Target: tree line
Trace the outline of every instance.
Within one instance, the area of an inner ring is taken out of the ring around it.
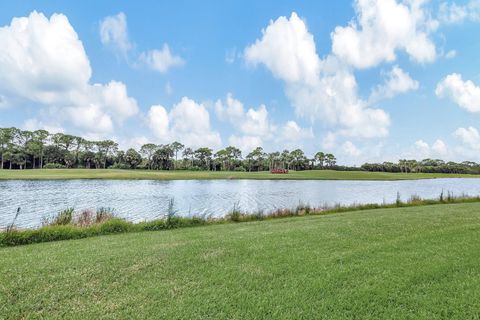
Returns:
[[[414,160],[401,159],[396,163],[391,162],[375,163],[366,163],[361,166],[361,169],[368,171],[385,172],[414,173],[446,173],[469,174],[480,174],[480,164],[470,161],[466,161],[458,163],[452,161],[446,162],[440,159],[425,159],[420,161]]]
[[[145,144],[138,150],[131,148],[125,151],[119,149],[118,144],[112,140],[90,141],[78,136],[61,133],[50,134],[47,130],[28,131],[12,127],[10,128],[0,128],[0,169],[70,168],[108,168],[131,169],[166,170],[201,170],[224,171],[262,171],[276,168],[301,170],[329,168],[334,169],[343,168],[336,165],[336,158],[332,153],[317,152],[313,158],[308,158],[301,149],[267,153],[259,146],[243,157],[242,152],[238,147],[230,146],[215,152],[211,148],[205,147],[193,149],[175,141],[169,144],[157,144],[149,143]]]

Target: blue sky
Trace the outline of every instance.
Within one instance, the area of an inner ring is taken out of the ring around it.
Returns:
[[[259,144],[269,151],[300,147],[310,155],[319,150],[334,152],[342,163],[353,164],[402,158],[441,158],[447,160],[480,160],[480,63],[478,33],[480,29],[480,1],[361,0],[352,1],[177,1],[173,3],[150,1],[61,2],[57,1],[3,1],[0,10],[0,126],[16,126],[31,130],[41,128],[83,135],[92,139],[114,138],[123,147],[138,147],[144,142],[166,143],[176,140],[193,147],[205,145],[217,149],[234,143],[246,152]]]

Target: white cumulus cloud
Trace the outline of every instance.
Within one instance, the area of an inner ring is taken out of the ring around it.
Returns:
[[[136,63],[133,65],[142,65],[152,70],[162,73],[166,73],[170,68],[181,66],[185,64],[185,60],[181,57],[172,53],[169,46],[165,43],[161,49],[154,49],[138,53],[133,49],[136,47],[134,43],[129,40],[128,33],[127,19],[125,13],[121,12],[116,15],[108,16],[101,20],[100,25],[100,36],[102,44],[112,47],[126,58],[130,54],[135,56]]]
[[[390,62],[395,61],[397,50],[402,50],[408,54],[411,59],[420,63],[433,62],[436,57],[436,50],[435,45],[429,37],[430,32],[437,28],[438,23],[429,17],[423,6],[425,1],[417,0],[398,2],[394,0],[355,0],[355,7],[357,17],[344,27],[338,26],[332,34],[332,51],[336,56],[357,68],[366,68],[373,67],[385,61]]]
[[[50,122],[55,121],[66,121],[81,129],[87,130],[91,133],[108,133],[113,131],[115,123],[120,124],[126,119],[138,113],[138,106],[135,100],[128,95],[126,86],[122,82],[112,81],[107,84],[91,84],[90,80],[92,71],[82,43],[65,15],[53,14],[49,19],[41,13],[34,11],[28,17],[14,18],[9,25],[0,28],[0,74],[0,95],[7,97],[7,100],[18,105],[25,105],[29,101],[37,103],[46,108]]]
[[[140,61],[153,70],[157,71],[161,73],[166,73],[170,68],[184,65],[185,61],[179,56],[173,55],[170,50],[168,45],[164,44],[163,48],[159,50],[157,49],[144,52],[140,55]]]
[[[126,54],[131,48],[132,50],[132,45],[129,40],[128,36],[126,16],[122,11],[116,15],[105,17],[100,23],[100,35],[102,44],[111,46],[115,49],[120,51],[122,54]]]
[[[296,122],[291,120],[280,126],[276,124],[271,120],[266,106],[262,104],[257,108],[250,108],[245,111],[244,104],[240,101],[234,98],[232,94],[228,93],[225,100],[217,100],[215,104],[215,110],[218,118],[223,121],[228,121],[232,126],[236,133],[230,137],[230,141],[235,141],[244,146],[242,150],[248,149],[254,144],[257,146],[263,146],[265,142],[275,143],[279,147],[288,147],[290,142],[295,142],[298,144],[301,140],[313,138],[313,133],[311,128],[304,128],[299,126]]]
[[[454,2],[442,2],[440,5],[439,16],[439,20],[443,23],[451,24],[455,23],[459,23],[466,20],[475,21],[480,21],[480,0],[471,0],[466,3],[462,5],[460,5]]]
[[[462,128],[458,128],[454,133],[454,136],[458,138],[466,145],[472,149],[476,150],[480,150],[480,135],[479,131],[475,128],[471,126],[467,128],[460,127]]]
[[[480,112],[480,87],[475,85],[472,81],[468,80],[464,81],[461,75],[456,73],[454,73],[447,76],[438,83],[435,92],[438,97],[444,98],[448,98],[461,107],[470,112]]]
[[[251,151],[257,147],[261,147],[263,146],[263,142],[261,138],[257,136],[253,136],[245,135],[241,136],[233,135],[229,137],[229,143],[230,145],[238,147],[243,153],[247,153]]]
[[[246,61],[254,65],[263,64],[272,72],[275,77],[288,82],[305,82],[307,83],[316,82],[320,66],[320,61],[316,53],[316,48],[313,36],[308,31],[307,27],[294,11],[289,18],[282,16],[275,21],[271,21],[268,27],[262,31],[262,39],[257,39],[255,43],[246,48],[244,53]]]
[[[159,105],[152,106],[149,111],[147,118],[149,127],[157,138],[164,143],[168,143],[177,140],[190,147],[196,148],[205,146],[215,148],[221,146],[221,138],[219,133],[212,130],[210,123],[210,118],[209,113],[203,104],[198,103],[187,97],[183,97],[180,102],[174,105],[169,113],[163,106]]]
[[[254,65],[262,64],[268,68],[276,78],[283,80],[286,86],[286,93],[298,115],[322,122],[329,126],[338,128],[340,133],[346,135],[364,137],[379,137],[387,135],[390,122],[389,116],[383,110],[371,108],[357,96],[357,83],[352,71],[334,56],[329,56],[323,60],[318,57],[313,37],[308,31],[306,24],[293,12],[290,18],[282,17],[270,22],[269,26],[264,30],[261,38],[245,49],[244,54],[246,62]]]
[[[422,160],[428,158],[443,158],[448,155],[449,155],[449,151],[444,141],[439,139],[435,140],[432,145],[420,139],[415,142],[412,149],[403,152],[403,154],[399,157],[404,158],[410,158],[418,160]]]
[[[403,70],[398,66],[394,66],[389,72],[385,74],[385,79],[384,84],[378,86],[373,90],[371,95],[369,99],[370,102],[376,102],[382,99],[387,98],[391,98],[399,94],[418,89],[419,85],[418,81],[412,79],[408,73]]]

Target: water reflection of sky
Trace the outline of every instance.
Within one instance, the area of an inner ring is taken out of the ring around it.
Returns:
[[[31,227],[38,226],[44,218],[70,206],[78,210],[105,207],[114,208],[118,215],[133,221],[148,220],[164,216],[167,210],[169,200],[174,198],[175,208],[179,215],[221,216],[231,211],[234,206],[243,211],[252,212],[262,210],[266,212],[279,208],[292,208],[300,204],[307,204],[314,206],[341,204],[346,205],[352,204],[394,202],[398,191],[404,200],[415,194],[423,198],[437,198],[442,191],[458,194],[480,195],[480,179],[432,179],[430,180],[398,181],[359,181],[241,180],[186,180],[164,181],[138,180],[104,180],[0,181],[0,227],[4,227],[10,223],[18,207],[22,207],[17,223],[18,227]]]

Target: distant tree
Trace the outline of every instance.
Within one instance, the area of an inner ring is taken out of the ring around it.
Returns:
[[[158,147],[158,146],[152,143],[147,143],[149,144],[145,144],[141,147],[140,152],[142,155],[146,157],[148,163],[148,167],[151,171],[152,167],[152,158],[154,154]]]
[[[334,155],[329,153],[330,154],[326,154],[325,157],[326,158],[325,161],[328,167],[332,167],[336,165],[336,159]]]
[[[251,172],[252,168],[256,168],[258,172],[259,171],[263,168],[263,164],[265,160],[266,155],[262,147],[257,147],[248,154],[246,158],[249,164],[249,169]]]
[[[301,149],[296,149],[291,152],[291,156],[292,156],[295,168],[295,170],[298,170],[303,169],[308,161],[304,153]]]
[[[0,169],[4,169],[4,163],[8,155],[12,154],[11,153],[9,149],[11,149],[13,145],[14,135],[16,129],[12,127],[13,128],[0,128],[0,154],[1,160]]]
[[[171,161],[174,155],[174,151],[171,146],[167,144],[168,145],[159,145],[152,158],[153,165],[156,169],[169,170],[172,168],[172,161]]]
[[[136,169],[139,164],[140,164],[142,160],[141,156],[135,149],[131,148],[127,150],[125,154],[125,161],[132,169]]]
[[[199,161],[201,166],[207,170],[210,170],[210,166],[211,160],[213,154],[213,150],[209,148],[205,147],[197,149],[194,153],[196,155],[195,156]]]
[[[184,161],[186,164],[189,160],[190,162],[190,168],[194,167],[193,166],[194,158],[194,151],[190,148],[184,148],[182,156],[183,154]]]
[[[283,168],[286,169],[290,169],[290,165],[293,159],[293,158],[289,150],[283,150],[280,156],[281,161],[283,164]]]
[[[214,156],[215,161],[220,164],[221,171],[222,170],[227,170],[227,164],[229,161],[229,156],[228,152],[224,149],[221,149],[216,152]],[[216,164],[214,167],[214,170],[216,170]]]
[[[185,146],[179,142],[175,141],[170,146],[173,151],[175,155],[174,170],[176,167],[176,163],[178,160],[178,152],[182,150]]]
[[[35,141],[36,146],[36,150],[39,152],[36,154],[39,159],[39,167],[43,169],[43,165],[44,151],[46,146],[47,140],[49,137],[49,132],[45,130],[37,130],[33,132],[33,141]]]
[[[111,140],[105,140],[101,141],[97,141],[96,144],[97,150],[96,159],[98,163],[102,163],[104,169],[106,168],[107,158],[112,155],[115,154],[118,149],[118,144],[115,142]]]
[[[323,168],[326,159],[325,154],[324,152],[317,152],[314,157],[315,161],[318,162],[320,168]]]

